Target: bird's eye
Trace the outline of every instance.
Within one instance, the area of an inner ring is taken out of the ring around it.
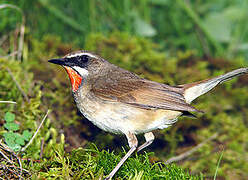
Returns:
[[[83,63],[87,63],[89,60],[89,56],[85,55],[83,55],[79,57],[79,61],[81,61]]]

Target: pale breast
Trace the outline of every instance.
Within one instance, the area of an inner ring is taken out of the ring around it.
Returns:
[[[177,117],[181,115],[181,112],[176,111],[156,109],[152,110],[141,109],[133,106],[118,102],[111,102],[102,100],[97,98],[93,96],[89,93],[83,95],[75,94],[75,100],[79,109],[84,116],[94,124],[105,131],[111,132],[117,134],[121,134],[125,133],[130,132],[137,134],[142,133],[149,132],[156,129],[162,129],[167,127],[176,122]]]

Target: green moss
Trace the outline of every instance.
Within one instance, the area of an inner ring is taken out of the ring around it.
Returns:
[[[36,177],[40,176],[44,178],[51,178],[55,179],[58,178],[89,179],[98,179],[101,177],[105,177],[113,169],[120,159],[124,154],[124,153],[117,155],[104,150],[100,151],[94,146],[84,149],[80,148],[76,149],[69,153],[65,153],[62,149],[54,149],[52,159],[44,159],[42,167]],[[115,179],[137,179],[138,176],[142,179],[167,179],[172,177],[176,179],[203,179],[203,175],[190,175],[190,173],[180,168],[175,165],[166,165],[162,163],[150,163],[149,158],[149,154],[145,153],[146,154],[137,155],[137,154],[127,160],[127,161],[120,169],[116,174]]]
[[[33,178],[58,178],[62,179],[69,178],[79,179],[83,177],[90,179],[97,178],[109,173],[123,155],[123,149],[121,149],[126,141],[122,138],[101,132],[87,121],[81,121],[82,117],[78,114],[71,95],[69,81],[63,69],[47,64],[48,59],[63,55],[75,48],[70,44],[63,44],[57,37],[47,36],[40,41],[29,39],[31,45],[28,54],[22,63],[12,60],[0,59],[1,67],[0,76],[1,100],[9,100],[16,101],[17,105],[0,103],[1,119],[6,112],[15,112],[16,120],[20,125],[20,134],[25,130],[34,132],[47,109],[52,108],[52,112],[30,147],[22,155],[23,159],[23,167],[29,170]],[[197,115],[199,119],[182,118],[172,127],[155,133],[157,140],[146,151],[153,151],[154,155],[144,154],[134,155],[125,163],[116,176],[120,179],[145,179],[152,174],[155,179],[172,177],[198,179],[203,176],[194,176],[181,168],[185,168],[197,174],[202,172],[209,177],[214,176],[221,151],[223,155],[218,171],[217,177],[228,177],[236,179],[246,177],[248,169],[246,165],[248,130],[247,132],[248,98],[247,78],[242,77],[221,85],[210,93],[197,99],[193,104],[199,109],[203,110],[207,113]],[[178,52],[174,57],[161,50],[159,46],[146,39],[119,32],[115,32],[107,36],[100,34],[91,34],[88,38],[84,49],[94,51],[111,62],[151,80],[173,85],[187,83],[200,80],[218,75],[236,68],[246,66],[244,59],[240,58],[232,62],[221,59],[212,59],[208,60],[195,57],[195,52],[190,50],[186,52]],[[186,151],[208,138],[218,131],[218,138],[206,144],[195,153],[190,156],[186,161],[182,161],[180,169],[175,165],[168,166],[161,163],[154,163],[149,161],[155,156],[156,160],[166,159]],[[81,143],[85,145],[89,141],[94,141],[99,149],[115,149],[115,153],[88,147],[88,149],[72,149]],[[25,100],[6,68],[9,68],[29,98],[29,103]],[[1,126],[0,135],[7,131]],[[44,148],[41,154],[41,146],[44,141]],[[64,150],[69,148],[73,150],[69,153]],[[60,130],[66,134],[59,133]],[[75,145],[75,141],[80,142]],[[3,119],[0,123],[4,124]]]

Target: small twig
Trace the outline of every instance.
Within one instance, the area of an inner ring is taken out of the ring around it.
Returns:
[[[2,154],[2,156],[6,159],[7,159],[8,162],[12,164],[14,164],[13,160],[12,162],[0,149],[0,154]]]
[[[25,18],[23,14],[22,19],[22,23],[20,27],[20,37],[18,47],[18,52],[17,59],[20,60],[21,60],[22,55],[23,51],[24,38],[25,30]]]
[[[7,170],[7,171],[11,172],[11,173],[16,175],[17,176],[18,176],[17,172],[11,169],[7,166],[5,166]],[[9,179],[9,178],[8,177],[8,179]]]
[[[14,165],[11,165],[8,167],[13,168],[20,170],[19,169],[21,168]],[[29,173],[29,171],[23,168],[22,167],[23,172],[28,173]]]
[[[7,35],[3,35],[3,36],[0,40],[0,47],[8,37]]]
[[[204,39],[203,34],[200,28],[196,25],[196,36],[197,36],[202,47],[203,51],[208,58],[211,57],[211,53],[207,42],[205,38]]]
[[[29,102],[29,98],[28,97],[21,87],[19,83],[17,81],[13,74],[9,68],[6,68],[6,69],[11,77],[15,83],[17,87],[22,94],[25,99],[25,100]]]
[[[36,160],[29,158],[22,158],[23,161],[29,161],[36,162],[40,163],[42,161],[40,160]]]
[[[5,149],[3,150],[7,150],[9,152],[13,153],[15,152],[6,145],[2,143],[1,142],[0,140],[0,145]]]
[[[43,155],[44,142],[44,138],[42,138],[41,141],[41,146],[40,155],[40,159],[42,159]]]
[[[6,168],[8,171],[8,167],[7,169],[6,165],[3,165],[4,173],[3,173],[5,178],[6,176],[7,178],[7,180],[9,180],[9,176],[8,178]],[[3,180],[5,180],[4,178]]]
[[[0,101],[0,103],[5,103],[14,104],[18,104],[16,102],[12,101]]]
[[[213,47],[215,48],[217,52],[223,52],[223,48],[222,47],[212,36],[207,30],[203,24],[200,18],[197,13],[195,13],[192,9],[189,4],[185,3],[185,1],[183,0],[177,0],[176,2],[178,3],[185,12],[189,18],[191,18],[193,23],[197,25]]]
[[[218,136],[218,133],[216,133],[210,137],[199,144],[193,148],[188,151],[185,152],[177,156],[172,157],[165,162],[165,164],[169,164],[173,162],[177,162],[182,160],[189,156],[195,152],[204,145],[208,142],[214,139]]]
[[[20,175],[18,176],[21,176],[23,171],[22,169],[22,165],[20,157],[17,157],[20,168]]]
[[[18,51],[15,51],[5,56],[0,56],[0,58],[6,58],[4,59],[11,57],[12,56],[16,56],[14,55],[18,54]]]
[[[1,4],[0,7],[0,9],[7,8],[9,8],[17,10],[19,13],[20,11],[20,13],[22,17],[22,22],[20,28],[20,36],[18,48],[17,55],[18,60],[20,60],[22,55],[23,49],[24,40],[25,28],[25,17],[23,12],[22,9],[17,6],[10,4]]]
[[[26,146],[21,149],[21,152],[25,151],[28,147],[33,141],[39,130],[47,117],[49,113],[49,110],[47,110],[47,112],[43,119],[42,120],[39,126],[34,134]]]

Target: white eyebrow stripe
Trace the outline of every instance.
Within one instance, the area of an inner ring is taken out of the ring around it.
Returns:
[[[66,58],[72,58],[73,57],[85,55],[89,56],[93,58],[97,58],[98,57],[90,53],[84,52],[81,53],[78,53],[66,56],[68,57]]]

